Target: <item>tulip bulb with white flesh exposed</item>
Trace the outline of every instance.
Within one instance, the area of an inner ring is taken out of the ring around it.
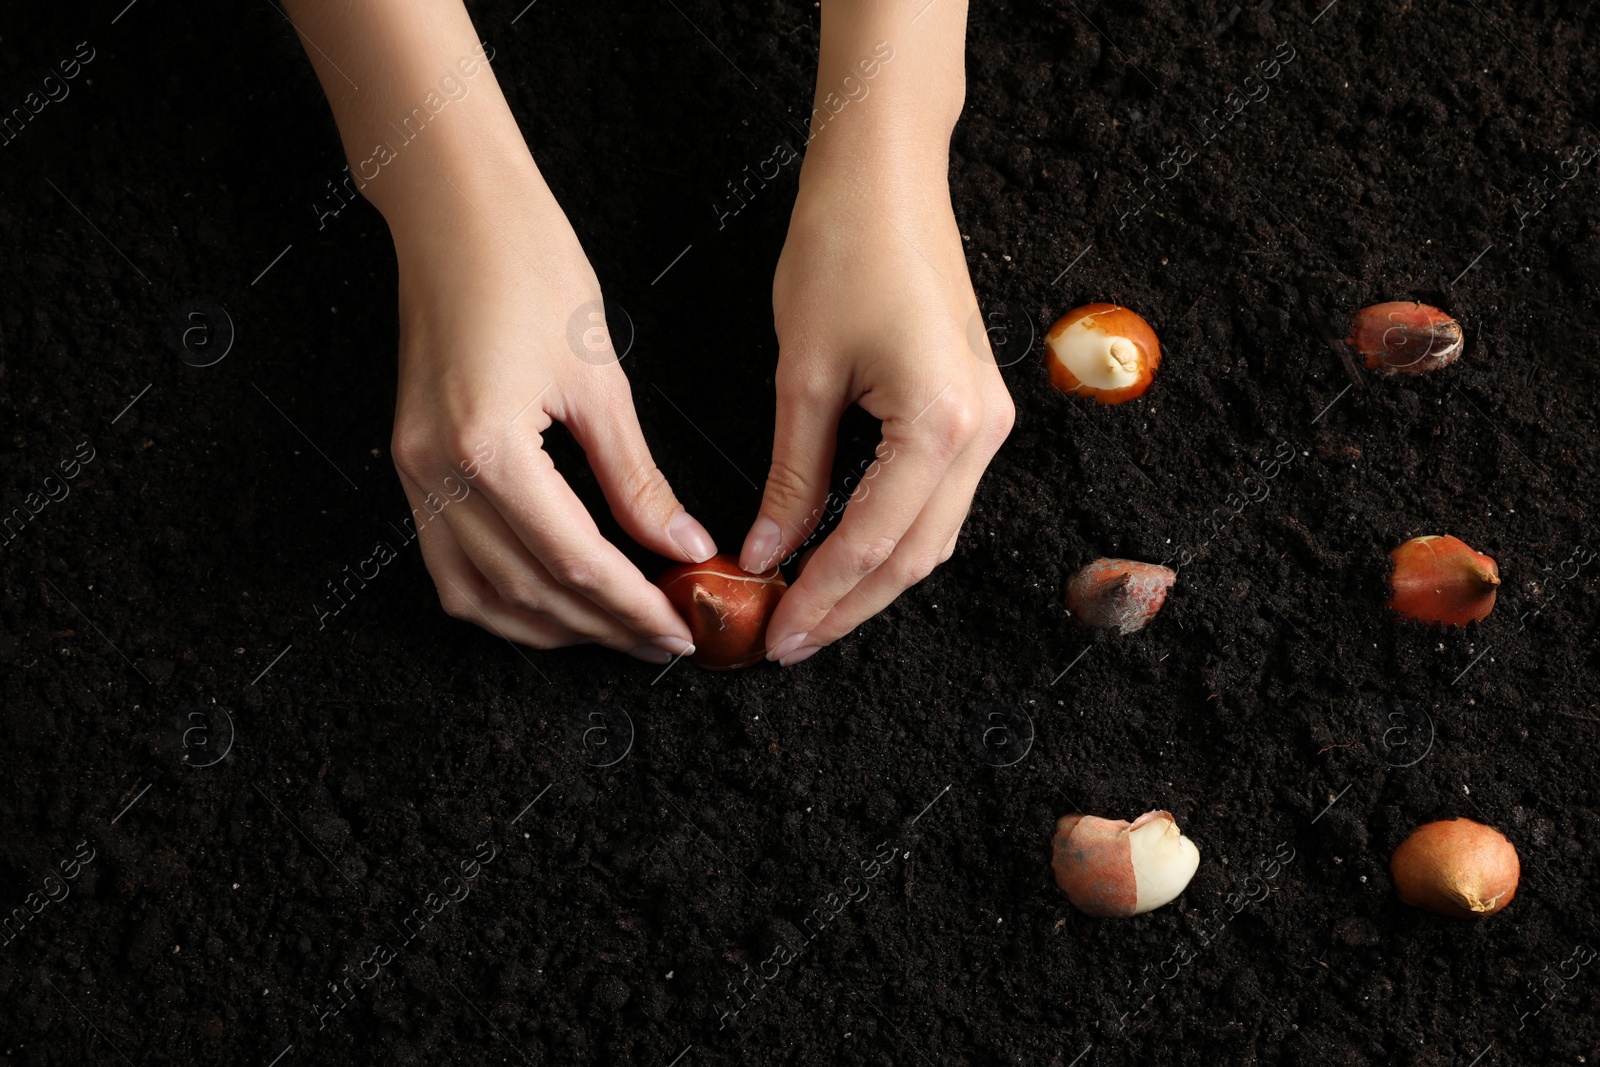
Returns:
[[[1046,334],[1047,361],[1053,385],[1060,391],[1092,397],[1102,404],[1115,404],[1136,398],[1148,390],[1161,359],[1160,345],[1152,328],[1142,317],[1125,307],[1098,302],[1072,310],[1056,322]]]
[[[1053,840],[1052,865],[1058,885],[1077,909],[1096,917],[1125,917],[1150,911],[1172,901],[1186,888],[1198,867],[1200,853],[1192,841],[1182,835],[1170,813],[1156,809],[1131,822],[1071,814],[1058,820]]]

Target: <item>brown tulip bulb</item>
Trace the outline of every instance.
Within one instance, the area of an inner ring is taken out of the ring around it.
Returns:
[[[1497,829],[1463,818],[1428,823],[1418,828],[1396,849],[1389,864],[1396,891],[1403,902],[1448,916],[1467,919],[1490,916],[1506,907],[1515,896],[1520,874],[1520,860],[1514,847]]]
[[[756,576],[743,571],[736,560],[719,554],[702,563],[683,563],[668,569],[656,582],[689,625],[695,650],[689,657],[694,664],[713,670],[733,670],[751,666],[765,658],[765,628],[787,586],[777,569]]]
[[[1198,867],[1200,853],[1192,841],[1183,836],[1170,813],[1159,810],[1148,812],[1133,822],[1073,814],[1059,819],[1052,841],[1052,867],[1059,887],[1077,909],[1096,917],[1126,917],[1153,910],[1175,899],[1188,885]]]
[[[1414,374],[1440,369],[1453,363],[1463,352],[1464,338],[1460,325],[1446,313],[1435,307],[1415,302],[1388,302],[1367,307],[1356,313],[1352,332],[1347,341],[1364,356],[1368,369]]]

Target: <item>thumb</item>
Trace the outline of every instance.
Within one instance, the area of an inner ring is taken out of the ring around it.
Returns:
[[[838,423],[847,403],[841,385],[821,377],[801,382],[783,373],[783,358],[780,354],[773,455],[760,512],[746,538],[740,557],[740,568],[756,574],[776,566],[808,540],[822,523],[836,445]]]
[[[680,503],[653,459],[643,436],[626,378],[617,370],[617,382],[600,390],[600,397],[591,396],[589,404],[575,406],[562,421],[582,447],[613,514],[624,530],[639,543],[664,557],[691,562],[703,562],[716,554],[716,546],[709,532]]]

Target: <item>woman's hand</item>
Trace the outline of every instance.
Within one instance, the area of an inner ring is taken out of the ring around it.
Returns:
[[[766,631],[770,658],[791,666],[853,630],[951,556],[978,482],[1014,422],[1014,408],[986,343],[942,167],[855,171],[824,163],[808,163],[774,284],[775,325],[779,341],[776,432],[772,463],[760,512],[745,542],[740,564],[750,572],[768,568],[799,548],[812,535],[826,506],[839,417],[852,401],[881,421],[883,437],[871,466],[858,474],[841,522],[820,545],[780,604]]]
[[[1013,425],[1014,411],[982,325],[948,191],[948,143],[964,99],[965,0],[929,4],[922,0],[824,0],[817,89],[800,189],[774,282],[775,325],[779,343],[776,430],[772,464],[761,508],[743,546],[741,567],[762,571],[806,545],[826,510],[839,417],[854,402],[882,422],[883,438],[871,465],[856,478],[843,519],[821,544],[781,601],[767,628],[768,658],[792,666],[854,629],[951,556],[980,477]]]
[[[689,629],[665,597],[601,532],[544,450],[541,436],[554,420],[565,424],[583,448],[619,524],[642,545],[672,559],[699,562],[715,553],[711,537],[680,506],[645,446],[626,381],[606,335],[599,283],[570,226],[535,165],[461,0],[286,0],[333,108],[355,181],[389,223],[399,262],[401,327],[400,380],[392,449],[428,565],[446,611],[518,642],[542,648],[594,641],[658,664],[692,649]]]
[[[601,532],[543,448],[542,435],[554,420],[566,425],[583,448],[619,524],[640,544],[674,560],[703,561],[716,551],[710,535],[678,503],[643,439],[627,382],[605,330],[600,286],[570,226],[524,151],[523,160],[498,170],[512,179],[483,185],[448,173],[420,216],[391,219],[399,259],[401,320],[400,379],[392,452],[419,529],[422,551],[447,613],[539,649],[593,641],[657,664],[692,650],[687,626],[662,593]]]

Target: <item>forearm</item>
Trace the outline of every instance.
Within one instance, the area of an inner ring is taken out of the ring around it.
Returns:
[[[877,175],[945,175],[950,137],[963,105],[965,90],[964,56],[967,4],[964,0],[834,0],[823,0],[818,74],[807,161],[812,168],[841,166],[867,179]]]
[[[349,181],[379,209],[397,235],[423,226],[423,221],[453,201],[499,203],[527,190],[530,179],[543,189],[519,129],[498,86],[486,54],[461,0],[285,0],[302,42],[331,103],[349,164]]]

